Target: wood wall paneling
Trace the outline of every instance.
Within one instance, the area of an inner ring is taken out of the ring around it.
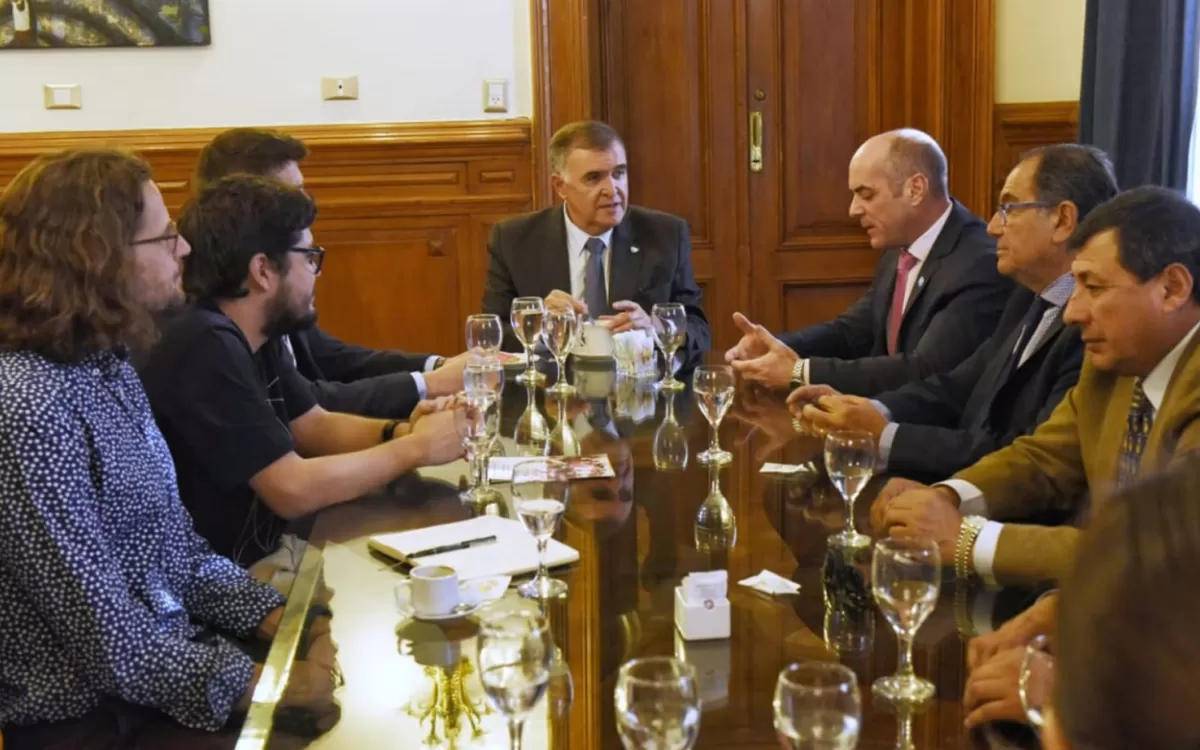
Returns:
[[[316,291],[322,327],[341,338],[365,345],[452,354],[464,349],[462,320],[480,307],[487,262],[485,245],[492,223],[533,207],[533,169],[529,120],[313,126],[282,128],[307,142],[312,152],[303,166],[307,188],[317,200],[319,213],[314,230],[316,241],[330,251]],[[11,134],[0,141],[0,184],[4,184],[38,153],[66,147],[108,145],[132,148],[148,159],[171,210],[177,213],[190,192],[190,177],[200,150],[220,129],[182,129],[178,130]]]
[[[995,206],[1005,179],[1024,151],[1051,144],[1076,142],[1078,135],[1078,101],[1061,101],[1056,102],[996,104],[994,114],[994,127],[995,139],[993,155],[992,188],[991,203]]]

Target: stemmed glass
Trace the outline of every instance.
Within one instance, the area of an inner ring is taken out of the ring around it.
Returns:
[[[1037,636],[1026,646],[1018,678],[1018,693],[1025,715],[1032,725],[1039,730],[1043,728],[1045,710],[1049,704],[1054,683],[1055,661],[1052,651],[1052,641],[1048,635],[1042,634]]]
[[[573,309],[568,308],[546,310],[543,317],[543,339],[549,351],[556,361],[558,373],[555,384],[547,391],[558,394],[571,394],[576,390],[567,382],[565,365],[566,359],[576,342],[580,323]]]
[[[546,618],[537,613],[525,611],[507,611],[486,618],[480,625],[478,637],[478,654],[480,677],[486,695],[494,707],[508,719],[512,750],[520,750],[523,726],[526,718],[545,692],[549,681],[554,648],[553,638]]]
[[[721,421],[733,402],[735,382],[732,367],[725,365],[705,365],[696,368],[693,377],[693,393],[696,401],[711,427],[709,448],[696,457],[703,464],[725,465],[732,460],[732,454],[719,447],[719,429]]]
[[[933,697],[936,691],[932,683],[916,676],[912,666],[912,643],[916,633],[935,608],[940,584],[941,563],[938,545],[933,540],[914,537],[886,538],[875,542],[872,564],[872,585],[875,601],[897,634],[900,646],[897,674],[879,678],[873,685],[873,692],[889,701],[919,704]]]
[[[737,520],[732,507],[724,495],[720,485],[720,467],[715,464],[709,464],[709,493],[698,509],[694,527],[694,538],[696,549],[701,552],[708,552],[733,549],[737,542]]]
[[[490,487],[487,468],[492,446],[497,436],[499,420],[499,398],[496,393],[489,390],[472,390],[463,393],[464,407],[456,411],[457,425],[463,442],[471,472],[471,486],[461,494],[462,500],[475,504],[485,504],[495,501],[500,494]]]
[[[545,382],[545,376],[536,370],[534,348],[542,336],[543,320],[545,309],[543,298],[538,297],[519,297],[514,299],[511,306],[510,323],[516,337],[524,347],[527,359],[526,371],[517,376],[516,381],[520,383],[541,384]]]
[[[666,409],[664,419],[655,432],[652,447],[652,455],[655,467],[658,471],[681,471],[687,468],[689,456],[688,432],[675,420],[675,395],[672,391],[665,393]]]
[[[824,457],[827,472],[832,483],[838,490],[846,505],[846,520],[844,530],[830,537],[830,544],[851,548],[863,548],[871,546],[871,538],[856,531],[854,525],[854,502],[873,475],[876,462],[876,444],[873,436],[866,432],[852,431],[833,431],[827,435],[824,445]]]
[[[527,406],[518,419],[513,436],[519,455],[535,456],[547,455],[549,449],[550,429],[545,418],[537,404],[536,388],[534,383],[526,380],[525,385]]]
[[[468,316],[466,323],[466,342],[468,351],[473,355],[474,362],[496,361],[502,341],[503,330],[499,316],[494,314],[476,314]]]
[[[791,664],[779,673],[773,700],[774,723],[781,745],[794,750],[805,748],[827,748],[831,750],[852,750],[857,744],[861,721],[861,703],[856,674],[844,665],[834,662],[805,662]]]
[[[618,731],[626,750],[640,750],[644,748],[668,748],[672,750],[687,750],[696,742],[699,733],[701,713],[694,668],[688,663],[672,657],[653,657],[630,660],[620,668],[614,694]]]
[[[465,366],[463,372],[463,391],[467,394],[482,392],[493,393],[498,399],[502,394],[505,377],[503,365],[497,359],[490,359],[473,362]]]
[[[673,391],[685,389],[685,384],[674,377],[674,354],[683,344],[686,338],[686,311],[681,303],[659,303],[652,307],[652,318],[656,342],[664,357],[666,377],[660,384],[660,388]]]
[[[517,588],[518,593],[525,598],[546,600],[564,595],[568,589],[567,584],[561,580],[550,578],[547,572],[545,558],[546,548],[557,528],[559,521],[565,510],[569,492],[570,473],[567,464],[550,458],[518,462],[514,467],[511,482],[514,507],[517,516],[538,541],[539,567],[536,577]]]

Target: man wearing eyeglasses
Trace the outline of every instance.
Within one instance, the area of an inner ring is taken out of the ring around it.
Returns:
[[[1088,146],[1066,144],[1043,147],[1024,155],[1005,181],[1000,204],[987,229],[997,240],[997,270],[1021,284],[1011,296],[996,332],[970,357],[953,370],[884,393],[871,400],[851,395],[839,395],[826,385],[798,389],[789,399],[795,414],[819,431],[852,429],[868,432],[876,439],[880,457],[889,474],[925,481],[939,481],[1029,432],[1046,419],[1078,379],[1084,348],[1077,328],[1063,325],[1063,308],[1074,287],[1068,241],[1078,224],[1095,208],[1118,193],[1111,162],[1103,152]]]
[[[408,424],[330,412],[322,408],[282,347],[281,338],[310,324],[315,316],[315,284],[326,254],[314,244],[311,229],[317,207],[304,191],[268,178],[238,174],[204,187],[181,215],[179,231],[194,249],[182,278],[192,304],[163,327],[161,337],[139,369],[155,418],[175,458],[182,499],[194,518],[196,529],[217,551],[247,566],[277,553],[288,523],[327,506],[355,499],[418,467],[448,463],[463,454],[454,412],[438,410],[427,401],[420,404]]]

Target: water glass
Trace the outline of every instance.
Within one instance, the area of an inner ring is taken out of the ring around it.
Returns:
[[[683,471],[687,467],[689,455],[688,431],[677,422],[674,408],[675,394],[668,391],[665,395],[666,407],[664,419],[655,432],[652,447],[652,456],[656,470],[662,471]]]
[[[1052,650],[1052,641],[1048,635],[1043,634],[1035,637],[1026,647],[1020,670],[1018,684],[1018,692],[1024,712],[1031,725],[1040,730],[1043,726],[1045,709],[1049,706],[1054,683],[1055,661]]]
[[[499,316],[494,314],[476,314],[468,316],[466,323],[466,341],[467,349],[473,356],[473,360],[477,362],[495,361],[498,357],[502,341],[503,331]]]
[[[472,362],[464,367],[463,376],[463,389],[465,393],[470,394],[478,392],[486,392],[491,393],[499,397],[502,393],[504,382],[504,367],[497,359]]]
[[[916,633],[935,608],[938,596],[941,576],[941,563],[938,544],[929,538],[905,537],[901,539],[887,538],[876,541],[872,561],[872,586],[875,601],[897,635],[900,647],[897,674],[880,678],[873,683],[873,691],[887,701],[919,704],[933,697],[936,691],[932,683],[916,676],[912,666],[912,644]]]
[[[558,394],[566,394],[573,393],[575,389],[567,382],[565,366],[566,360],[577,341],[580,321],[572,308],[546,310],[543,317],[543,338],[547,348],[556,361],[558,374],[554,385],[547,391]]]
[[[487,617],[480,625],[478,637],[478,654],[480,678],[486,695],[494,708],[506,717],[510,731],[511,749],[520,750],[523,726],[526,718],[545,692],[550,678],[554,647],[552,635],[547,619],[534,611],[506,611]]]
[[[514,510],[521,521],[537,540],[539,553],[539,567],[536,577],[517,588],[518,593],[525,598],[544,600],[564,595],[568,588],[565,582],[549,577],[546,567],[545,554],[548,543],[557,529],[560,519],[565,511],[569,493],[570,471],[564,462],[552,459],[536,459],[517,463],[514,467],[511,481]]]
[[[719,428],[723,418],[733,402],[735,386],[733,370],[729,365],[707,365],[696,368],[693,377],[693,396],[711,427],[709,448],[696,457],[703,464],[725,465],[732,460],[732,454],[719,447]]]
[[[514,299],[511,306],[510,323],[516,337],[524,347],[527,359],[526,370],[516,378],[518,383],[542,384],[545,380],[545,376],[536,370],[534,349],[542,337],[542,333],[545,308],[543,299],[539,297],[519,297]]]
[[[853,750],[857,744],[861,721],[861,701],[856,675],[847,667],[837,662],[804,662],[792,664],[781,671],[777,681],[773,701],[774,723],[781,746],[795,750],[818,748],[825,750]]]
[[[873,476],[876,460],[876,442],[871,434],[858,431],[833,431],[828,434],[824,443],[824,457],[827,472],[832,483],[838,490],[846,504],[846,520],[844,530],[830,537],[830,544],[851,548],[865,548],[870,546],[872,538],[856,531],[854,524],[854,502]]]
[[[457,426],[465,448],[471,472],[471,486],[460,495],[463,500],[475,504],[485,504],[496,500],[499,494],[489,486],[487,466],[493,444],[497,437],[499,422],[499,398],[496,393],[486,390],[476,390],[463,393],[463,408],[456,410]]]
[[[631,660],[620,668],[614,694],[618,731],[626,750],[686,750],[694,745],[699,735],[701,713],[694,668],[688,663],[672,657],[653,657]]]
[[[675,365],[675,353],[682,346],[686,339],[686,311],[681,303],[662,303],[653,305],[651,314],[656,343],[664,357],[666,376],[659,387],[671,391],[684,390],[685,384],[674,377]]]

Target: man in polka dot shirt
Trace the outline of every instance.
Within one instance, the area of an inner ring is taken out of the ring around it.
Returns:
[[[218,731],[237,708],[246,706],[259,669],[248,654],[274,634],[284,597],[213,551],[196,533],[180,499],[171,457],[125,349],[154,335],[151,314],[181,302],[180,261],[191,249],[179,237],[146,162],[118,151],[80,150],[41,156],[20,173],[0,196],[0,722],[9,744],[75,746],[71,740],[44,741],[46,728],[76,724],[101,712],[170,717],[186,727]],[[333,665],[301,662],[301,679],[314,694]]]

